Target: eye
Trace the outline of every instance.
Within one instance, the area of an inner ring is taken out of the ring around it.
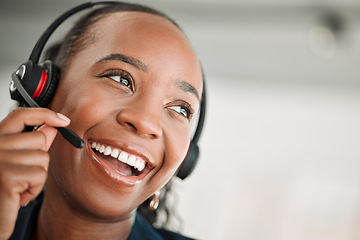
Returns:
[[[126,78],[122,76],[109,76],[109,78],[113,79],[115,81],[124,85],[128,87],[131,87],[131,85],[130,81]]]
[[[121,70],[111,70],[101,74],[101,77],[105,77],[113,80],[133,90],[133,87],[134,83],[133,79],[129,73],[125,71]]]
[[[170,106],[169,109],[171,109],[178,113],[179,114],[189,119],[190,119],[191,115],[193,114],[193,110],[192,110],[191,106],[186,104],[187,105],[181,106],[183,105],[174,106]]]

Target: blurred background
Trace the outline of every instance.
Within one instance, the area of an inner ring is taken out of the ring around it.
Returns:
[[[360,239],[360,25],[360,2],[356,0],[234,0],[150,0],[141,2],[166,12],[183,27],[200,58],[206,74],[208,97],[208,112],[204,132],[200,141],[201,157],[198,165],[191,177],[184,181],[175,181],[178,202],[176,208],[184,222],[183,233],[199,239],[296,240],[351,240]],[[11,73],[23,62],[27,60],[36,41],[52,20],[68,9],[84,1],[78,0],[47,1],[43,0],[0,0],[0,116],[2,120],[15,104],[9,99],[8,88]],[[70,20],[56,33],[60,35],[75,20]]]

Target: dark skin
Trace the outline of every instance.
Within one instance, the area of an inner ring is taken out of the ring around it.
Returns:
[[[45,193],[34,239],[126,239],[131,231],[137,207],[169,181],[179,167],[187,152],[200,103],[198,97],[202,91],[202,80],[201,69],[195,53],[183,33],[169,21],[161,17],[145,13],[132,12],[128,13],[113,13],[96,23],[92,28],[95,38],[92,44],[83,49],[70,59],[71,64],[65,69],[55,96],[49,107],[52,111],[44,109],[19,110],[20,114],[11,114],[0,125],[1,141],[15,136],[16,141],[7,148],[14,149],[20,138],[28,148],[34,149],[44,156],[32,166],[42,172],[34,183],[24,176],[19,180],[21,187],[15,189],[12,182],[5,179],[0,182],[0,198],[0,206],[5,204],[7,208],[0,215],[0,223],[7,231],[0,239],[6,239],[7,234],[11,234],[19,205],[23,205],[38,195],[45,182]],[[90,144],[94,141],[118,148],[145,160],[147,164],[146,170],[139,176],[123,176],[115,171],[118,166],[110,164],[91,149]],[[54,126],[66,126],[68,122],[61,120],[55,112],[60,112],[72,119],[69,127],[85,140],[86,146],[82,149],[76,149],[59,135],[53,140],[55,133]],[[26,112],[28,121],[47,124],[40,131],[25,134],[21,132]],[[28,158],[18,162],[0,157],[0,177],[12,170],[1,166],[31,164]],[[8,118],[15,118],[19,122],[10,135],[4,132],[9,125],[13,125]],[[38,145],[31,143],[35,137],[39,138]],[[49,154],[52,159],[47,167]]]

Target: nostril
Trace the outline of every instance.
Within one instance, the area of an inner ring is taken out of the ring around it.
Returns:
[[[128,122],[124,122],[125,125],[132,130],[136,131],[137,129],[132,123]]]
[[[150,138],[152,139],[156,139],[157,137],[157,135],[155,134],[149,134]]]

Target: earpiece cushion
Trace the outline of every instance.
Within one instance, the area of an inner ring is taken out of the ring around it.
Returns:
[[[59,81],[60,75],[60,69],[55,64],[48,60],[47,60],[40,64],[43,68],[47,74],[48,76],[46,83],[42,92],[39,97],[35,98],[35,101],[42,107],[47,107],[50,102],[55,94],[56,89]]]
[[[192,142],[190,145],[188,152],[188,153],[182,164],[179,168],[176,176],[183,180],[184,179],[191,174],[195,167],[197,163],[200,153],[198,145]]]
[[[20,66],[14,73],[17,75],[21,83],[21,84],[30,97],[34,94],[39,84],[42,74],[43,69],[41,66],[35,65],[30,60],[20,65]],[[19,106],[25,106],[26,102],[24,98],[16,88],[10,88],[10,90],[11,98],[19,103]]]

